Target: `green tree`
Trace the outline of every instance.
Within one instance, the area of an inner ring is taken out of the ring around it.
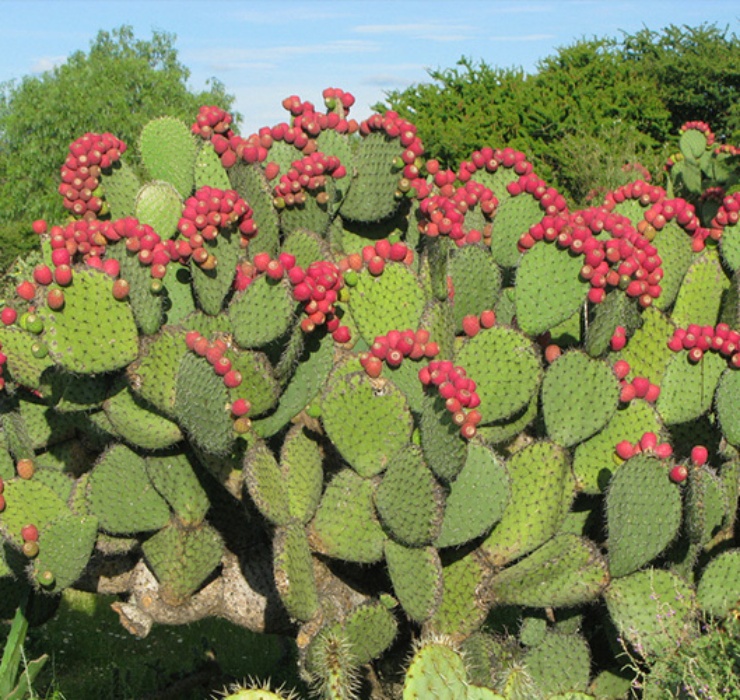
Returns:
[[[131,26],[122,26],[109,32],[100,30],[87,53],[78,50],[65,63],[39,76],[29,76],[0,85],[0,211],[3,221],[31,221],[37,218],[57,219],[65,213],[59,196],[54,194],[59,181],[59,169],[66,156],[69,143],[87,131],[98,132],[110,131],[132,147],[144,123],[165,113],[192,122],[201,104],[216,104],[228,110],[235,100],[218,80],[209,80],[206,91],[192,93],[187,83],[191,72],[178,60],[174,35],[154,30],[151,40],[136,40]]]

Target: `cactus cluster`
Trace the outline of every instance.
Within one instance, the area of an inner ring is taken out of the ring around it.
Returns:
[[[55,596],[68,587],[119,593],[116,609],[125,628],[143,637],[154,624],[176,624],[215,614],[256,631],[285,633],[296,638],[303,675],[322,698],[366,697],[368,684],[398,698],[615,698],[627,696],[632,678],[621,672],[627,652],[647,665],[700,634],[700,617],[729,618],[740,610],[736,520],[740,471],[740,258],[737,195],[726,195],[704,228],[691,203],[639,179],[606,195],[602,205],[571,212],[562,196],[538,177],[523,153],[483,147],[452,172],[427,159],[414,126],[391,112],[358,123],[347,116],[354,98],[340,89],[326,90],[326,113],[292,95],[284,103],[292,119],[244,138],[233,132],[230,114],[204,106],[192,127],[167,117],[148,124],[137,145],[143,173],[126,164],[126,146],[109,135],[86,135],[72,145],[62,178],[73,219],[37,226],[43,259],[0,310],[0,573],[36,596]],[[708,137],[690,124],[680,143],[703,159]],[[279,693],[258,687],[236,689],[233,698],[277,698]],[[397,664],[371,661],[413,654],[401,676]]]

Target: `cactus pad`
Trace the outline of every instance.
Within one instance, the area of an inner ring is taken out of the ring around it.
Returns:
[[[264,274],[250,284],[244,292],[236,296],[229,307],[229,315],[233,328],[234,339],[241,348],[252,348],[261,347],[277,339],[286,333],[294,316],[296,306],[287,284],[272,284]]]
[[[190,195],[194,185],[194,166],[196,155],[196,144],[194,138],[186,124],[175,118],[166,117],[150,121],[142,130],[139,142],[139,149],[142,159],[151,179],[167,181],[172,184],[179,194],[184,198]]]
[[[724,618],[740,609],[740,549],[725,550],[711,561],[704,570],[698,585],[697,594],[698,603],[703,611],[717,618]]]
[[[441,601],[442,593],[442,568],[437,551],[433,547],[409,548],[388,539],[385,544],[385,557],[394,592],[405,612],[412,620],[422,623],[432,615]]]
[[[291,617],[300,620],[309,620],[314,614],[319,606],[318,593],[314,576],[312,558],[305,530],[302,524],[296,521],[292,521],[287,524],[277,528],[273,542],[273,562],[276,587],[286,609]]]

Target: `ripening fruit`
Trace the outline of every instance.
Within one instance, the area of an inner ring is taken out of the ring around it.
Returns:
[[[0,320],[3,324],[7,326],[11,325],[16,322],[17,317],[17,313],[14,308],[9,307],[5,307],[0,314]]]
[[[60,289],[56,288],[49,291],[47,295],[47,304],[51,310],[60,310],[64,305],[65,301],[64,292]]]
[[[688,475],[688,470],[686,466],[682,464],[671,467],[669,474],[669,478],[675,483],[682,483],[687,479]]]
[[[130,290],[130,286],[128,282],[124,279],[117,279],[113,284],[112,291],[114,298],[118,300],[124,300],[128,297]]]
[[[35,464],[31,459],[23,458],[18,461],[16,465],[16,471],[19,477],[26,480],[31,479],[35,471]]]
[[[39,536],[39,532],[37,527],[33,524],[29,524],[24,526],[21,530],[21,536],[24,541],[29,542],[34,542],[38,541]]]
[[[480,321],[478,317],[471,314],[464,317],[462,321],[462,325],[464,333],[469,337],[474,337],[480,332],[481,328]]]
[[[693,463],[697,466],[701,466],[707,463],[708,457],[708,451],[706,447],[699,445],[693,448],[691,452],[691,459]]]

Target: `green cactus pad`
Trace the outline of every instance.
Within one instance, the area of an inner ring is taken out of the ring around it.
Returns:
[[[564,634],[550,631],[541,643],[527,652],[523,661],[537,686],[549,695],[556,693],[585,693],[589,684],[591,661],[591,656],[588,644],[584,638],[576,634]]]
[[[58,392],[59,399],[54,408],[59,412],[77,412],[100,408],[108,393],[111,380],[110,375],[75,375],[63,372],[57,372],[54,377],[55,392]]]
[[[463,467],[466,459],[466,441],[460,436],[460,427],[453,422],[450,413],[439,396],[430,396],[425,394],[422,407],[421,418],[419,425],[421,444],[427,464],[434,474],[444,481],[449,481],[455,478]]]
[[[393,160],[400,155],[403,149],[398,140],[392,139],[380,132],[368,134],[363,140],[355,154],[354,163],[356,174],[341,207],[341,217],[355,221],[370,222],[383,220],[391,216],[398,207],[398,201],[395,197],[400,174],[393,168]]]
[[[82,269],[75,272],[73,284],[65,290],[65,305],[61,311],[39,310],[45,326],[43,337],[49,349],[49,355],[54,363],[69,371],[82,374],[93,374],[112,371],[124,367],[134,360],[138,354],[138,334],[131,309],[127,303],[116,300],[112,295],[112,279],[103,272],[91,269]]]
[[[232,367],[242,375],[242,383],[237,387],[229,390],[230,402],[243,397],[248,399],[251,405],[250,416],[259,416],[273,408],[278,400],[279,392],[279,385],[273,374],[272,366],[264,353],[255,351],[238,351],[233,347],[224,354],[232,363]]]
[[[722,526],[728,512],[728,505],[722,482],[715,472],[711,468],[704,466],[690,470],[684,503],[685,519],[684,528],[691,543],[703,546],[707,545]]]
[[[515,296],[517,321],[520,328],[526,333],[533,336],[543,333],[569,318],[575,314],[586,300],[589,286],[578,278],[582,265],[582,258],[571,255],[552,244],[539,243],[525,253],[517,270]]]
[[[635,445],[646,432],[652,432],[659,436],[663,431],[663,426],[654,408],[644,400],[635,400],[617,411],[604,429],[576,447],[573,459],[573,469],[576,479],[578,491],[593,494],[605,491],[614,471],[618,469],[615,450],[616,445],[624,439]]]
[[[708,250],[692,262],[686,273],[678,293],[672,314],[672,320],[679,327],[684,327],[692,323],[703,325],[714,325],[717,321],[723,294],[730,286],[728,278],[722,267],[716,250]]]
[[[196,190],[204,186],[225,190],[233,188],[226,170],[221,163],[220,159],[213,146],[210,142],[203,142],[197,153],[194,165],[194,185]]]
[[[165,327],[156,337],[143,344],[139,359],[128,368],[131,388],[145,400],[167,415],[173,415],[175,404],[177,377],[180,364],[187,351],[184,335],[178,328]]]
[[[178,425],[159,413],[155,408],[133,393],[126,381],[118,383],[112,394],[106,401],[103,406],[108,418],[116,432],[125,440],[134,446],[150,450],[163,449],[171,446],[182,440],[183,436]]]
[[[740,226],[734,225],[725,228],[720,239],[720,249],[722,260],[728,268],[735,272],[740,268]]]
[[[120,264],[120,278],[124,279],[129,283],[130,289],[126,303],[130,304],[137,324],[143,333],[149,335],[156,333],[163,322],[164,314],[164,294],[156,293],[152,290],[152,280],[150,268],[140,263],[137,253],[129,251],[128,251],[122,241],[107,248],[107,257],[117,260]]]
[[[52,521],[39,530],[39,553],[33,563],[33,573],[36,578],[49,571],[53,574],[54,582],[48,590],[58,592],[72,585],[82,574],[90,558],[96,540],[98,521],[94,516],[79,516],[68,513]]]
[[[462,470],[450,485],[450,492],[446,500],[442,529],[434,543],[435,547],[444,547],[457,546],[482,535],[499,521],[509,500],[510,486],[508,474],[503,460],[489,448],[479,443],[469,443],[467,453],[467,458]]]
[[[391,458],[382,480],[375,493],[375,504],[382,523],[389,534],[395,541],[408,546],[422,546],[430,543],[438,536],[441,525],[444,509],[444,495],[434,476],[425,463],[421,448],[414,445],[407,445],[395,453]]]
[[[33,446],[34,450],[40,450],[73,437],[75,433],[75,423],[73,418],[66,414],[57,412],[46,404],[28,400],[23,397],[18,403],[21,418]]]
[[[362,336],[368,344],[372,343],[377,335],[385,335],[388,331],[396,329],[417,328],[427,301],[423,289],[412,270],[400,263],[388,263],[380,276],[374,277],[367,271],[360,272],[357,286],[350,291],[349,309]]]
[[[606,562],[595,544],[589,540],[569,533],[558,534],[526,557],[493,577],[490,583],[491,592],[497,604],[520,605],[531,607],[566,607],[580,605],[597,599],[609,581],[609,575]]]
[[[162,456],[146,456],[146,468],[149,479],[159,493],[165,498],[183,525],[196,526],[202,522],[210,506],[208,497],[193,469],[193,464],[186,454],[179,453]]]
[[[454,353],[455,331],[454,318],[451,307],[447,302],[435,299],[427,303],[421,318],[420,327],[430,332],[430,340],[437,342],[440,351],[437,359],[451,359]]]
[[[478,316],[484,310],[494,308],[500,293],[502,275],[500,270],[489,254],[483,247],[468,245],[458,250],[450,260],[447,273],[451,276],[455,292],[453,307],[454,320],[457,332],[462,331],[462,320],[464,316],[472,314]]]
[[[719,380],[715,395],[715,410],[724,436],[733,446],[740,446],[740,413],[737,408],[740,404],[740,371],[729,368],[724,371]]]
[[[117,161],[109,171],[104,171],[101,178],[105,199],[109,207],[112,220],[133,216],[136,196],[142,184],[134,169],[123,161]]]
[[[89,482],[89,500],[91,511],[99,520],[101,528],[112,534],[124,535],[161,529],[168,522],[170,513],[167,503],[158,493],[149,479],[144,459],[125,446],[115,445],[105,452],[93,469]]]
[[[551,442],[535,442],[515,453],[507,464],[511,485],[511,496],[501,519],[480,548],[494,566],[501,566],[541,545],[554,535],[565,518],[572,498],[574,484],[568,456],[564,449]]]
[[[684,156],[698,160],[704,153],[708,145],[707,137],[701,130],[691,128],[685,131],[680,135],[679,142],[679,148]]]
[[[569,447],[587,439],[603,428],[615,413],[619,399],[619,384],[608,363],[588,357],[584,352],[572,351],[562,355],[549,367],[542,384],[542,407],[548,435],[557,443]]]
[[[19,328],[0,325],[0,346],[7,357],[7,361],[3,366],[4,379],[10,378],[19,384],[34,389],[41,389],[45,374],[54,364],[51,357],[47,355],[42,358],[35,357],[32,350],[33,344],[37,341],[37,337]]]
[[[384,542],[386,537],[376,515],[373,500],[374,485],[372,481],[363,478],[351,469],[343,469],[334,476],[327,486],[315,516],[310,525],[309,540],[313,550],[331,557],[361,563],[372,563],[382,559]]]
[[[346,634],[339,623],[322,628],[312,640],[305,653],[305,666],[312,680],[313,694],[319,697],[332,698],[332,700],[354,700],[359,683],[358,674],[358,662]]]
[[[543,211],[538,201],[528,194],[523,194],[516,197],[512,197],[507,194],[499,198],[500,204],[496,212],[493,222],[493,231],[491,245],[491,250],[495,261],[503,267],[515,267],[519,261],[521,256],[517,246],[520,236],[528,231],[530,227],[536,224],[542,219]]]
[[[223,550],[223,544],[217,531],[205,522],[196,528],[183,528],[172,522],[142,544],[142,550],[153,572],[160,582],[159,594],[163,601],[171,605],[183,604],[201,585],[219,564]]]
[[[482,440],[491,445],[496,445],[505,443],[519,435],[534,421],[538,414],[539,406],[539,397],[534,395],[528,405],[518,411],[508,418],[500,421],[496,421],[482,426],[478,426],[478,434]]]
[[[296,306],[287,283],[275,284],[262,274],[243,291],[245,292],[237,294],[229,306],[229,317],[232,323],[234,340],[242,348],[255,348],[264,346],[284,335],[288,330],[295,316]]]
[[[442,600],[436,611],[427,623],[428,630],[435,633],[447,634],[459,639],[467,637],[480,627],[488,611],[488,605],[480,594],[489,575],[489,569],[475,551],[462,556],[458,554],[447,560],[443,559],[443,585]]]
[[[321,400],[323,425],[328,435],[341,454],[361,476],[372,476],[383,471],[395,453],[409,441],[413,422],[405,397],[393,384],[389,383],[380,386],[375,383],[363,372],[338,377],[329,383]]]
[[[323,454],[318,442],[310,437],[308,430],[302,426],[296,424],[287,434],[282,447],[280,467],[287,490],[288,509],[291,517],[306,525],[313,516],[320,501],[323,485]]]
[[[239,161],[229,170],[228,175],[233,188],[249,205],[253,211],[252,217],[256,224],[258,233],[256,238],[250,244],[251,249],[257,252],[266,252],[272,257],[277,256],[279,249],[279,240],[280,232],[278,215],[273,203],[272,189],[260,166]],[[271,149],[271,158],[273,152],[280,144],[274,143]],[[297,154],[297,149],[291,149]]]
[[[195,443],[207,452],[215,454],[227,454],[230,450],[234,439],[233,430],[233,422],[227,407],[230,402],[228,390],[221,377],[217,376],[206,360],[192,353],[187,353],[182,359],[177,378],[174,412],[181,426]]]
[[[469,687],[465,664],[461,655],[451,645],[438,642],[423,642],[415,654],[405,675],[403,693],[403,700],[465,700],[469,697],[467,693]]]
[[[338,158],[341,164],[345,166],[348,174],[353,172],[354,168],[354,164],[353,145],[350,138],[332,129],[324,129],[316,139],[317,150],[329,156],[334,156]],[[348,175],[344,177],[334,180],[336,192],[336,198],[337,202],[341,202],[351,184],[351,179]]]
[[[22,417],[16,401],[11,401],[0,393],[0,424],[2,425],[5,441],[10,452],[16,460],[24,458],[33,459],[35,455],[33,441],[28,432],[25,422]]]
[[[140,134],[139,147],[143,163],[151,179],[167,181],[172,184],[182,198],[186,198],[191,194],[194,184],[194,165],[196,157],[196,145],[194,137],[187,125],[178,119],[169,116],[151,121],[145,125]]]
[[[419,379],[419,370],[425,363],[425,359],[418,362],[406,359],[402,364],[395,368],[387,367],[383,367],[383,377],[388,379],[392,384],[400,390],[406,399],[410,409],[415,414],[421,414],[424,408],[425,396],[424,386]]]
[[[4,494],[6,506],[0,515],[0,527],[6,539],[17,547],[21,547],[23,543],[21,532],[22,528],[28,524],[35,524],[41,530],[46,524],[69,514],[69,510],[63,499],[49,486],[34,479],[28,480],[14,478],[4,483]]]
[[[597,674],[591,683],[589,689],[592,694],[600,700],[620,700],[628,696],[631,689],[634,678],[632,673],[627,669],[623,670],[619,669],[607,669]]]
[[[325,240],[310,229],[304,229],[298,228],[285,238],[281,251],[295,256],[297,265],[303,268],[308,268],[310,264],[317,261],[330,259],[331,255],[329,248]]]
[[[682,508],[679,487],[669,479],[667,464],[647,454],[640,454],[628,460],[616,471],[609,485],[606,500],[606,508],[608,529],[609,569],[612,576],[619,577],[631,573],[651,561],[666,548],[676,535],[681,521]]]
[[[237,232],[221,229],[215,239],[205,242],[205,248],[216,257],[217,263],[215,268],[211,270],[205,270],[191,261],[190,268],[194,293],[200,307],[204,312],[210,315],[217,315],[221,311],[226,297],[231,290],[237,265],[242,253],[240,242],[241,235]]]
[[[152,227],[161,238],[166,240],[176,235],[177,229],[183,206],[183,200],[179,193],[169,182],[159,181],[154,181],[143,186],[137,195],[135,205],[134,215],[141,224],[146,224]]]
[[[607,294],[602,303],[594,305],[593,316],[588,323],[584,346],[584,350],[592,357],[601,357],[610,349],[610,342],[617,326],[623,326],[631,336],[633,330],[641,324],[641,315],[634,300],[617,290]],[[574,318],[580,322],[580,314],[576,314]]]
[[[442,598],[442,568],[437,551],[434,547],[412,548],[387,540],[385,544],[385,557],[394,592],[405,612],[413,620],[421,624],[434,613]]]
[[[539,361],[533,344],[524,334],[509,328],[495,326],[479,333],[465,342],[457,354],[455,362],[465,368],[468,376],[475,381],[481,402],[478,408],[482,416],[482,423],[485,424],[511,417],[518,411],[528,405],[539,385],[542,373]]]
[[[40,461],[44,458],[40,455],[37,460],[37,468],[33,476],[33,481],[43,484],[51,488],[63,501],[68,502],[72,494],[75,482],[69,475],[57,469],[47,467]]]
[[[291,518],[287,495],[287,490],[281,470],[272,453],[266,445],[260,441],[251,446],[245,456],[243,472],[246,487],[252,499],[262,514],[275,525],[287,525]]]
[[[313,400],[324,385],[333,365],[334,344],[331,334],[326,334],[322,339],[312,336],[305,345],[302,355],[293,375],[280,396],[275,411],[267,417],[253,422],[254,432],[263,437],[268,437],[278,432]]]
[[[322,237],[330,225],[335,194],[332,178],[327,178],[324,189],[329,198],[329,202],[322,204],[317,203],[315,196],[318,192],[307,193],[306,199],[302,204],[286,207],[280,212],[280,223],[283,233],[289,235],[298,231],[310,231]]]
[[[649,568],[629,575],[612,580],[604,595],[610,616],[620,635],[644,658],[655,657],[668,653],[690,638],[695,631],[694,619],[696,610],[694,590],[680,577],[668,571]]]
[[[621,352],[621,358],[629,363],[631,377],[646,377],[654,384],[661,385],[667,364],[673,353],[666,345],[673,335],[674,325],[657,308],[649,307],[642,312],[642,324],[631,336],[628,343]]]
[[[701,361],[693,365],[688,359],[688,352],[684,350],[674,354],[668,361],[656,406],[663,420],[669,425],[686,422],[699,417],[710,410],[717,385],[722,374],[728,366],[722,355],[711,352],[705,353]]]
[[[733,549],[724,551],[711,560],[702,573],[697,590],[697,599],[702,611],[718,618],[725,618],[740,608],[740,549]]]
[[[661,265],[664,275],[660,282],[661,294],[654,302],[655,307],[662,310],[669,308],[674,302],[685,275],[694,258],[691,246],[691,239],[677,223],[671,221],[660,231],[656,235],[652,243],[657,250],[661,260]]]
[[[166,273],[163,279],[164,287],[161,293],[164,315],[161,323],[173,325],[179,324],[196,309],[194,296],[191,284],[192,276],[188,267],[172,264],[167,266]]]
[[[319,601],[313,569],[313,563],[308,541],[304,527],[300,522],[292,521],[276,529],[273,541],[273,564],[276,587],[283,603],[291,618],[304,621],[311,619],[319,607]]]

